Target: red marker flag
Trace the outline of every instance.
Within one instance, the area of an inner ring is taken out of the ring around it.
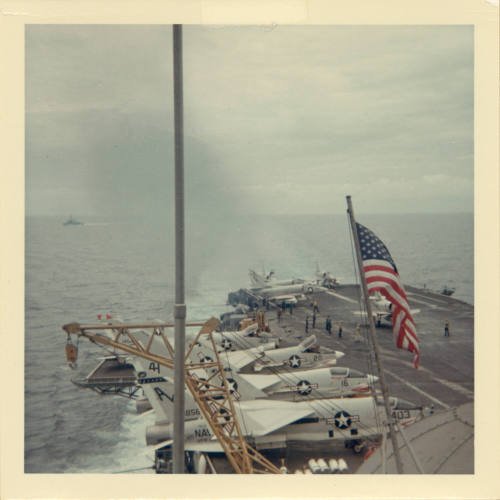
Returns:
[[[405,292],[396,267],[388,250],[382,241],[370,230],[356,222],[356,226],[368,291],[370,293],[378,291],[393,305],[393,313],[392,317],[394,337],[398,348],[407,350],[415,354],[414,365],[418,369],[419,355],[419,346],[414,321],[411,315]]]

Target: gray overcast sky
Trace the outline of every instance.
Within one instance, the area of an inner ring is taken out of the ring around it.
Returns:
[[[352,194],[357,212],[473,212],[473,28],[469,26],[338,26],[214,27],[184,26],[184,82],[186,169],[186,202],[190,209],[213,213],[337,213],[345,211],[345,194]],[[27,212],[32,214],[97,215],[162,213],[173,208],[173,156],[172,35],[171,26],[107,25],[31,25],[26,28],[26,160]]]

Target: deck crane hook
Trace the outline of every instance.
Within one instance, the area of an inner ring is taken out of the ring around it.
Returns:
[[[67,333],[66,347],[65,348],[66,354],[66,358],[69,366],[74,370],[77,366],[76,362],[78,357],[78,345],[79,337],[77,337],[77,345],[73,345],[71,338],[70,333]]]

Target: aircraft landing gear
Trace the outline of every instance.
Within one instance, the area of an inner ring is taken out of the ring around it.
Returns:
[[[167,447],[163,449],[156,450],[155,455],[155,464],[154,469],[157,474],[167,474],[172,473],[173,464],[172,463],[172,453],[171,448]]]
[[[355,454],[358,454],[362,452],[365,448],[366,444],[364,440],[356,439],[354,440],[346,440],[344,444],[345,444],[345,448],[348,448],[352,449]]]

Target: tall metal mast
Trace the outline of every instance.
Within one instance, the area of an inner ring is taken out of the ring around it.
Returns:
[[[175,253],[176,257],[175,268],[175,299],[174,312],[175,328],[174,332],[175,344],[174,371],[174,385],[175,391],[174,414],[173,473],[184,473],[184,415],[185,401],[184,397],[185,381],[184,359],[185,353],[185,323],[186,315],[184,273],[184,168],[183,131],[183,91],[182,68],[182,25],[173,25],[173,48],[174,102],[175,156]]]
[[[364,297],[369,323],[369,333],[371,342],[374,350],[379,379],[382,390],[385,410],[390,431],[390,435],[398,473],[403,474],[403,468],[395,431],[395,426],[393,418],[390,411],[389,404],[387,387],[377,340],[375,333],[375,329],[365,276],[360,247],[351,200],[351,196],[346,196],[348,208],[348,212],[354,241],[362,291]]]

